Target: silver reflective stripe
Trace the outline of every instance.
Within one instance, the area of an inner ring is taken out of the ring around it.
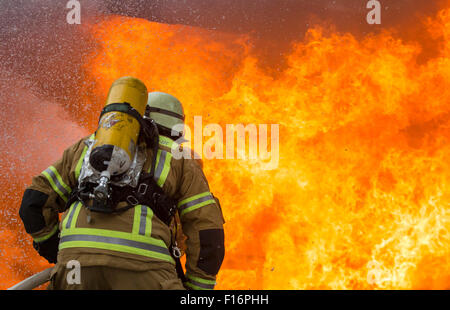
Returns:
[[[141,208],[140,220],[139,233],[141,235],[145,235],[146,224],[147,208],[146,206],[142,205]]]
[[[211,284],[207,284],[198,282],[193,280],[189,278],[188,281],[190,283],[198,287],[206,289],[213,290],[215,286],[216,285]]]
[[[70,213],[66,224],[66,228],[68,229],[70,228],[73,217],[77,208],[80,203],[81,202],[76,202],[72,209]]]
[[[167,152],[162,150],[161,151],[159,161],[157,166],[155,170],[155,177],[154,175],[155,180],[158,180],[160,177],[162,173],[164,166],[167,154]]]
[[[181,205],[180,204],[179,210],[181,211],[185,209],[196,205],[203,202],[213,199],[212,195],[209,194],[209,195],[199,198]]]
[[[150,244],[136,241],[113,237],[100,236],[94,235],[75,234],[73,235],[69,235],[61,237],[60,245],[65,242],[76,241],[86,241],[106,243],[125,246],[156,252],[171,256],[167,248],[165,248]]]
[[[50,167],[45,170],[45,171],[51,178],[57,188],[63,195],[63,196],[68,197],[70,196],[70,191],[69,193],[66,189],[60,182],[52,169]]]

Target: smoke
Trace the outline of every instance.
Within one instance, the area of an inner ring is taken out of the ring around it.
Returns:
[[[348,32],[359,38],[388,29],[395,29],[398,37],[413,41],[417,40],[417,36],[427,40],[424,61],[428,58],[433,56],[438,49],[435,43],[430,41],[425,34],[426,30],[421,20],[425,16],[433,15],[446,1],[396,0],[382,0],[382,25],[369,25],[366,21],[366,16],[369,11],[366,7],[368,1],[362,0],[248,0],[192,0],[183,2],[175,0],[161,0],[150,3],[133,0],[105,0],[107,12],[136,17],[167,23],[188,25],[222,31],[245,34],[249,35],[253,49],[253,53],[257,54],[261,65],[269,71],[279,72],[285,68],[285,58],[292,50],[292,41],[302,41],[307,30],[315,24],[331,25],[338,32]]]
[[[69,30],[63,14],[64,6],[54,1],[41,1],[16,0],[0,2],[0,104],[3,108],[0,112],[1,130],[0,151],[2,155],[0,161],[1,174],[2,202],[4,206],[1,210],[0,222],[10,228],[18,228],[8,226],[17,221],[18,204],[26,184],[30,182],[31,175],[38,173],[60,156],[62,150],[83,131],[70,120],[64,107],[68,100],[74,100],[76,92],[83,80],[82,68],[83,58],[87,52],[83,44],[90,37],[80,28]]]
[[[0,121],[1,125],[0,130],[0,188],[0,289],[5,289],[26,277],[41,270],[47,263],[38,256],[31,246],[31,238],[25,233],[18,214],[21,198],[26,187],[30,184],[32,176],[37,175],[60,157],[67,145],[73,143],[87,133],[68,118],[66,112],[56,103],[43,100],[39,97],[39,93],[31,83],[25,80],[21,80],[7,69],[0,67],[0,86],[1,102]]]
[[[0,112],[0,189],[1,193],[0,222],[0,289],[4,289],[45,268],[46,261],[39,257],[31,245],[31,239],[25,232],[18,215],[22,194],[31,181],[31,177],[39,173],[60,157],[65,148],[87,133],[70,116],[64,107],[68,100],[76,100],[77,90],[83,81],[83,59],[89,51],[81,42],[89,42],[89,36],[81,27],[68,29],[61,1],[15,1],[0,2],[0,104],[2,108]]]
[[[224,31],[247,33],[252,32],[261,37],[271,35],[278,39],[281,37],[285,39],[296,37],[309,28],[312,15],[322,20],[329,20],[343,31],[354,31],[370,32],[374,28],[365,24],[365,17],[368,12],[366,5],[367,1],[361,0],[283,0],[279,1],[269,0],[194,0],[181,2],[176,0],[143,1],[133,0],[104,0],[106,12],[148,19],[166,23],[183,24]],[[426,15],[432,13],[439,7],[440,1],[400,0],[382,0],[383,14],[383,25],[389,27],[399,25],[404,23],[417,21],[417,14]]]
[[[257,55],[261,65],[270,71],[281,72],[285,66],[285,59],[292,49],[292,41],[302,41],[307,30],[314,24],[321,23],[334,26],[338,31],[351,33],[358,37],[388,29],[394,29],[406,40],[422,39],[424,47],[424,60],[432,57],[437,49],[436,42],[427,36],[421,18],[437,11],[443,1],[395,0],[382,0],[382,24],[374,26],[366,24],[366,1],[358,0],[280,0],[192,0],[188,1],[164,0],[151,1],[133,0],[80,0],[82,21],[81,25],[71,25],[66,22],[67,1],[41,0],[2,0],[0,4],[0,62],[3,67],[10,68],[16,75],[26,79],[39,89],[40,95],[51,101],[56,101],[64,107],[67,101],[77,102],[83,94],[95,88],[95,81],[88,80],[83,65],[96,50],[98,44],[92,37],[89,26],[113,14],[143,18],[161,23],[181,24],[228,32],[245,34],[249,36],[252,52]],[[77,122],[84,125],[83,113],[93,112],[88,107],[78,106],[82,113],[76,113]]]

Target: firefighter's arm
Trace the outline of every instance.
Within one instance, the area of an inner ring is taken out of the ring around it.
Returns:
[[[215,285],[216,276],[220,268],[225,254],[224,241],[223,219],[221,210],[215,198],[210,191],[207,181],[199,165],[193,160],[186,160],[184,164],[181,188],[182,197],[178,201],[178,210],[182,226],[183,232],[187,237],[186,244],[186,286],[191,289],[213,289]]]
[[[64,211],[66,202],[75,184],[74,176],[70,174],[74,155],[78,148],[82,147],[82,140],[64,151],[62,158],[57,161],[32,179],[32,184],[25,190],[20,207],[19,214],[23,222],[26,232],[32,236],[33,240],[33,245],[40,255],[44,257],[51,263],[56,262],[57,248],[59,241],[58,232],[59,218],[58,213]]]

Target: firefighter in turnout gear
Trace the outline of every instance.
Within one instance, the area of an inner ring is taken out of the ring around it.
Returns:
[[[179,129],[184,122],[184,113],[181,103],[173,96],[161,92],[148,93],[143,82],[131,77],[124,77],[113,83],[99,121],[99,127],[95,133],[80,140],[65,150],[60,159],[32,179],[32,184],[25,190],[19,212],[27,233],[32,236],[34,248],[51,263],[56,263],[51,275],[50,289],[214,289],[216,278],[224,257],[224,221],[218,199],[212,194],[201,167],[195,159],[182,158],[176,159],[172,154],[172,150],[182,148],[174,140],[184,134]],[[175,229],[180,227],[186,238],[185,243],[186,264],[184,273],[179,262],[180,251]],[[80,276],[71,280],[70,273],[73,268],[73,262],[79,263]],[[120,137],[112,137],[112,128],[126,125],[114,134],[121,133]],[[122,171],[124,164],[128,166],[128,171]],[[63,213],[60,221],[58,213]]]

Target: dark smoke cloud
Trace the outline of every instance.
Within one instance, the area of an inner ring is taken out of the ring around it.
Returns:
[[[335,26],[338,31],[349,32],[359,37],[391,27],[401,29],[399,34],[407,40],[414,40],[417,33],[423,34],[425,30],[421,22],[421,17],[434,13],[440,6],[443,1],[403,0],[382,0],[382,25],[378,26],[370,25],[366,22],[366,16],[368,12],[366,0],[191,0],[187,1],[169,0],[159,0],[150,2],[131,0],[105,0],[107,12],[149,19],[166,23],[190,25],[223,31],[251,34],[254,50],[260,57],[262,64],[273,68],[283,66],[284,56],[288,53],[292,41],[301,41],[309,28],[318,22]],[[432,42],[428,42],[429,48],[436,49]]]
[[[56,102],[64,103],[68,100],[76,100],[77,92],[84,81],[83,74],[83,66],[84,60],[95,47],[95,43],[88,32],[83,28],[77,25],[69,25],[66,21],[66,1],[42,0],[31,1],[27,0],[6,0],[0,2],[0,68],[10,71],[12,76],[19,80],[26,80],[38,91],[37,96]],[[83,1],[83,17],[86,22],[97,17],[100,12],[97,2],[92,1]]]
[[[344,31],[372,31],[373,27],[368,26],[364,19],[368,11],[366,7],[367,0],[191,0],[187,1],[169,0],[143,1],[131,0],[105,0],[106,11],[112,13],[138,17],[169,23],[185,24],[214,29],[225,30],[235,32],[256,32],[262,35],[269,34],[284,35],[294,32],[299,33],[308,28],[311,16],[316,16],[322,19],[328,19]],[[438,8],[440,1],[404,0],[382,0],[383,14],[383,26],[390,26],[402,23],[406,20],[414,21],[418,12],[429,14]]]

